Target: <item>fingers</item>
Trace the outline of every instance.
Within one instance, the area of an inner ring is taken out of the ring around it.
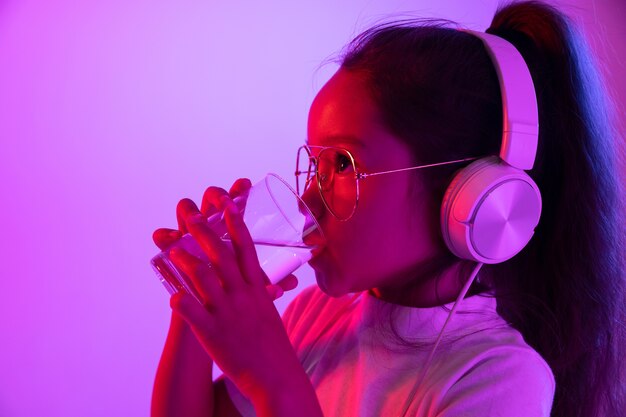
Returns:
[[[169,257],[175,265],[187,275],[191,280],[194,288],[207,308],[219,304],[223,296],[223,290],[220,281],[213,268],[209,265],[180,248],[176,247],[169,252]]]
[[[281,287],[284,291],[288,291],[292,290],[296,288],[298,284],[298,280],[296,276],[292,274],[289,275],[278,282],[277,285]]]
[[[278,285],[268,285],[266,288],[267,292],[270,297],[271,300],[273,301],[279,298],[284,294],[284,290]]]
[[[291,274],[281,280],[277,284],[267,285],[266,288],[268,294],[273,301],[281,297],[285,292],[296,288],[298,281],[297,277]]]
[[[227,191],[219,187],[211,186],[206,189],[203,195],[200,212],[208,217],[212,214],[219,211],[223,211],[223,203],[221,203],[221,197],[228,195]]]
[[[182,233],[178,230],[171,229],[165,228],[161,228],[154,231],[153,236],[153,240],[159,249],[163,250],[169,247],[175,242],[182,237]]]
[[[222,280],[223,287],[227,290],[239,288],[243,283],[240,270],[232,250],[209,226],[204,218],[200,213],[197,213],[187,218],[187,226],[191,234],[208,258],[213,268]]]
[[[266,286],[265,288],[270,297],[273,301],[283,296],[286,291],[292,290],[298,286],[298,279],[294,274],[289,274],[284,278],[279,281],[275,284]]]
[[[189,233],[184,220],[191,213],[200,212],[207,217],[215,213],[224,209],[224,204],[221,200],[222,196],[226,196],[230,195],[231,198],[246,194],[251,187],[251,183],[249,179],[242,178],[235,181],[228,193],[223,188],[212,186],[206,189],[202,199],[200,211],[194,202],[187,198],[180,200],[176,209],[176,214],[179,231],[183,234]],[[167,245],[167,236],[162,235],[163,232],[159,232],[159,234],[155,239],[157,246],[162,242]],[[161,238],[166,239],[165,243]]]
[[[212,325],[212,320],[206,309],[201,305],[189,294],[183,292],[179,292],[170,297],[170,307],[182,317],[190,326],[196,335],[196,329],[210,329]]]
[[[241,178],[235,181],[228,192],[220,187],[211,186],[206,189],[203,195],[201,206],[201,211],[206,217],[218,211],[222,212],[224,208],[224,204],[222,200],[222,196],[228,196],[232,199],[238,196],[242,196],[247,194],[252,185],[250,180],[246,178]]]
[[[191,200],[186,198],[179,201],[176,208],[176,214],[178,225],[178,227],[182,234],[188,233],[188,229],[185,220],[189,215],[195,213],[199,212],[196,204]]]
[[[233,204],[230,198],[237,196],[245,196],[251,187],[251,182],[247,179],[238,179],[232,186],[229,192],[219,187],[208,187],[204,193],[200,211],[194,202],[187,198],[180,200],[176,209],[176,214],[179,231],[165,228],[157,229],[153,234],[153,239],[161,250],[167,249],[183,235],[190,232],[210,260],[215,272],[226,279],[222,283],[225,288],[236,286],[243,281],[242,272],[244,276],[252,274],[256,278],[265,276],[258,264],[255,250],[250,238],[244,244],[248,248],[244,251],[236,250],[235,258],[229,247],[220,239],[226,236],[226,228],[224,223],[219,221],[227,203]],[[237,264],[239,258],[245,260],[245,267],[240,270]],[[239,228],[243,227],[249,236],[247,229],[241,220]],[[195,226],[190,224],[192,218],[195,218]],[[240,231],[234,241],[238,240],[241,233]],[[256,267],[250,262],[253,258]],[[207,224],[207,220],[213,224]]]
[[[225,205],[225,220],[228,231],[239,266],[240,265],[243,278],[251,284],[261,286],[265,285],[267,278],[260,266],[255,247],[249,231],[243,220],[242,215],[233,201],[228,199]]]
[[[252,185],[250,180],[246,178],[241,178],[236,180],[233,185],[229,191],[230,197],[233,198],[237,196],[244,195],[248,192]]]
[[[229,192],[230,193],[230,197],[236,204],[238,208],[242,211],[245,209],[250,189],[252,185],[250,180],[245,178],[236,180]]]

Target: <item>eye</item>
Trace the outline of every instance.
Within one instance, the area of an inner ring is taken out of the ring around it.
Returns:
[[[341,152],[336,154],[336,159],[335,164],[337,173],[340,173],[352,171],[352,162],[348,155]]]

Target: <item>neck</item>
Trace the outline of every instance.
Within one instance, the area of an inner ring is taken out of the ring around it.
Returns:
[[[438,306],[455,301],[469,275],[465,276],[462,266],[467,263],[460,260],[446,267],[442,266],[439,261],[431,261],[414,270],[419,272],[406,275],[408,279],[390,280],[401,283],[396,285],[380,287],[371,289],[370,293],[374,296],[389,303],[412,307],[418,307],[425,308]],[[470,289],[466,297],[473,295],[479,291]]]

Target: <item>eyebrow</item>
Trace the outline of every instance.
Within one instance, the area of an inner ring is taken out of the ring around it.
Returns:
[[[328,135],[330,136],[325,136],[322,140],[320,144],[322,146],[335,146],[338,144],[345,144],[354,145],[361,148],[366,148],[366,144],[356,136],[352,135]]]

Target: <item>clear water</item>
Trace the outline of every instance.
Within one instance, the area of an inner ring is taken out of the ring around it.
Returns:
[[[255,242],[255,246],[260,265],[272,283],[276,283],[310,260],[312,256],[311,252],[315,247],[301,246],[293,246],[276,243],[262,242]],[[171,295],[183,290],[193,295],[199,300],[199,296],[189,284],[193,281],[183,272],[177,269],[167,256],[171,248],[168,249],[160,253],[151,260],[151,265],[162,283]],[[191,235],[185,235],[174,245],[184,249],[193,255],[209,264],[209,260]],[[230,239],[223,239],[225,243],[231,244]]]

